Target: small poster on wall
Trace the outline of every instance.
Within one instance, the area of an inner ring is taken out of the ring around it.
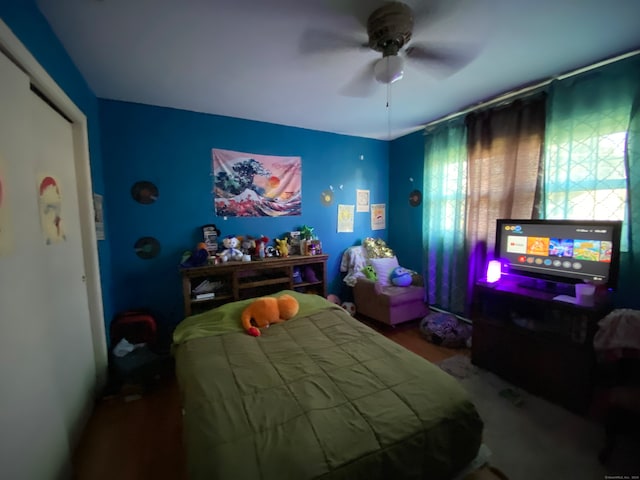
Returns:
[[[337,232],[354,232],[354,205],[338,205],[338,217]]]
[[[386,228],[386,204],[371,204],[371,230],[381,230]]]
[[[7,196],[5,186],[5,168],[3,159],[0,155],[0,256],[9,254],[12,250],[13,246],[13,233],[10,227],[12,227],[9,216],[9,210]]]
[[[45,243],[48,245],[61,242],[66,240],[62,211],[62,198],[60,186],[57,181],[53,176],[45,175],[40,175],[38,178],[39,206],[41,225]]]
[[[96,233],[96,240],[104,240],[105,238],[104,226],[103,207],[103,199],[102,195],[94,194],[94,213]]]
[[[369,206],[370,198],[370,190],[365,190],[357,189],[357,196],[356,194],[357,201],[357,205],[356,212],[369,212],[370,204]]]

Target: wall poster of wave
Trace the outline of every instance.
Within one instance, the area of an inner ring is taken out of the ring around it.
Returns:
[[[273,156],[216,149],[212,149],[214,186],[213,192],[216,215],[231,217],[301,216],[301,157]]]

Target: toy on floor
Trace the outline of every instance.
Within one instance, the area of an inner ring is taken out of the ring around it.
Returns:
[[[340,306],[342,302],[338,296],[334,294],[330,294],[327,296],[327,300],[330,302]]]
[[[261,335],[260,328],[268,328],[270,324],[280,323],[290,319],[298,313],[299,309],[299,303],[293,296],[286,294],[276,297],[262,297],[255,300],[244,309],[241,315],[242,325],[249,335],[257,337]],[[255,325],[252,324],[252,320]]]
[[[351,316],[354,316],[356,313],[356,308],[354,303],[352,302],[343,302],[341,305],[341,307],[345,309]]]

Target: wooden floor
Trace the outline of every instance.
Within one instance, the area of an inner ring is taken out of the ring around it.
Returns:
[[[147,479],[162,480],[178,480],[187,479],[184,448],[182,441],[181,409],[178,389],[174,376],[170,375],[149,391],[138,396],[135,389],[125,387],[120,394],[99,401],[86,428],[74,458],[75,479],[80,480],[143,480]],[[426,341],[419,331],[417,322],[406,324],[393,328],[363,321],[389,338],[430,361],[437,362],[457,354],[469,354],[467,350],[452,350],[434,345]]]

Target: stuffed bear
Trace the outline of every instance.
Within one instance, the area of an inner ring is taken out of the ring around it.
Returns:
[[[238,261],[243,259],[243,254],[238,248],[239,244],[239,240],[235,236],[229,235],[223,239],[223,243],[224,249],[220,256],[221,256],[223,262],[238,260]]]
[[[251,335],[257,337],[261,335],[259,328],[268,328],[270,324],[280,323],[290,319],[298,313],[299,309],[299,303],[292,295],[285,294],[278,297],[262,297],[255,300],[244,309],[241,315],[242,324],[245,330]],[[252,323],[252,319],[255,324],[255,327]]]

